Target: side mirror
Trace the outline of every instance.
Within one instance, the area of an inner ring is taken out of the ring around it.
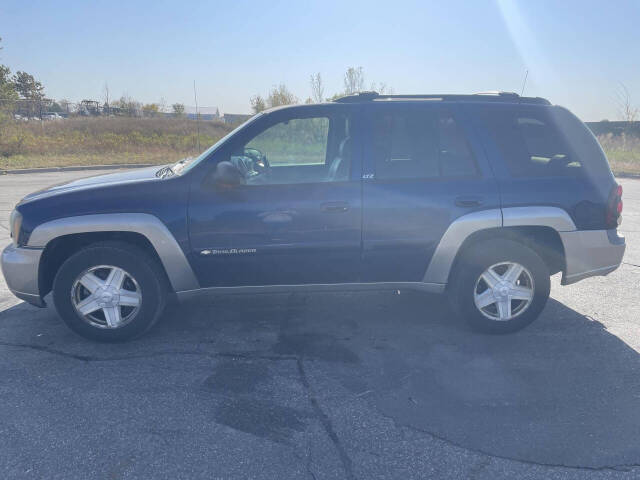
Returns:
[[[232,163],[228,161],[222,161],[217,164],[216,168],[211,177],[212,183],[218,188],[225,189],[229,189],[246,183],[245,178],[241,171]]]

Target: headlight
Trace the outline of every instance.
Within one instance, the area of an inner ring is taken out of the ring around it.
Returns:
[[[12,239],[15,246],[19,245],[18,244],[18,237],[20,232],[22,221],[22,214],[15,208],[10,215],[10,235]]]

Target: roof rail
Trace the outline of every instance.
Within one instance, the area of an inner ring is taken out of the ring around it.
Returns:
[[[345,95],[332,101],[339,103],[353,103],[362,101],[366,101],[373,100],[381,95],[374,91],[364,91],[353,94]]]
[[[514,102],[532,104],[550,105],[549,101],[540,97],[521,97],[517,93],[511,92],[494,91],[488,92],[481,92],[473,94],[417,94],[397,95],[379,94],[374,91],[366,91],[338,98],[333,102],[344,103],[357,103],[371,101],[387,101],[422,100],[445,101],[463,101]]]
[[[483,92],[477,92],[473,94],[476,95],[490,95],[506,97],[520,97],[520,95],[514,92],[498,91],[487,91]]]

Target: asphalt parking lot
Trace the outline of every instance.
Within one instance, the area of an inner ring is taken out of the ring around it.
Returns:
[[[339,479],[510,478],[588,479],[640,478],[640,180],[622,180],[625,205],[621,230],[627,238],[626,262],[613,274],[561,288],[557,275],[553,280],[552,297],[539,320],[521,333],[499,337],[474,334],[451,316],[438,298],[406,292],[288,294],[217,297],[185,305],[172,305],[154,330],[140,340],[116,345],[93,344],[75,335],[60,322],[52,308],[38,309],[13,298],[0,276],[0,478],[80,478]],[[9,243],[8,216],[14,204],[27,192],[99,171],[0,176],[0,247]]]

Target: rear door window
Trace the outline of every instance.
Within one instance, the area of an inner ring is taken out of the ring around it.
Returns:
[[[433,179],[445,177],[456,177],[475,176],[477,172],[476,163],[464,134],[451,113],[433,109],[398,108],[394,109],[378,109],[371,113],[371,151],[377,179]]]

